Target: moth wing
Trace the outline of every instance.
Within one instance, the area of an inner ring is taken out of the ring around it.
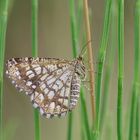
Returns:
[[[51,75],[46,78],[45,81],[41,81],[41,79],[39,85],[35,90],[35,91],[31,96],[31,101],[33,102],[33,106],[35,107],[39,107],[40,111],[40,113],[48,118],[55,116],[65,116],[69,110],[70,95],[71,87],[71,81],[73,74],[73,69],[68,68],[61,73],[57,75]]]
[[[45,58],[13,58],[9,60],[8,60],[6,64],[6,73],[8,76],[12,81],[12,82],[19,91],[23,91],[27,93],[25,94],[31,94],[34,90],[35,86],[34,85],[34,83],[39,80],[38,79],[44,75],[48,75],[53,74],[51,75],[55,74],[55,70],[58,70],[58,72],[71,66],[70,65],[67,60]],[[58,65],[61,64],[61,66]],[[54,70],[54,74],[53,72]]]
[[[24,91],[27,95],[31,95],[31,99],[33,103],[34,107],[39,107],[40,109],[41,114],[45,114],[48,118],[52,116],[57,115],[62,116],[66,114],[66,113],[69,109],[69,97],[71,85],[71,81],[74,70],[74,67],[71,62],[62,59],[44,58],[13,58],[7,61],[7,73],[12,82],[19,91]]]

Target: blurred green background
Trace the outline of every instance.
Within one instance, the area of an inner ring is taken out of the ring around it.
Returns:
[[[71,33],[70,26],[69,5],[69,1],[63,0],[60,1],[56,0],[55,1],[49,0],[39,0],[39,16],[38,20],[39,42],[39,57],[49,57],[62,58],[72,60]],[[28,97],[22,93],[19,93],[11,83],[8,78],[5,77],[4,100],[4,125],[7,135],[6,134],[7,140],[34,140],[34,127],[33,112],[33,108]],[[27,0],[12,0],[8,22],[7,34],[6,41],[6,55],[5,60],[6,60],[12,57],[20,57],[31,56],[31,1]],[[123,114],[126,121],[128,114],[128,107],[130,107],[130,99],[131,89],[133,74],[133,46],[134,42],[133,31],[133,21],[134,1],[130,0],[125,0],[125,67],[124,88],[125,94],[123,98],[124,104],[124,110]],[[93,43],[92,41],[94,57],[94,62],[96,62],[97,54],[100,43],[102,32],[105,4],[105,0],[89,0],[89,6],[92,11],[92,19],[91,24]],[[60,119],[59,118],[53,119],[46,119],[41,116],[41,134],[42,140],[66,140],[67,134],[67,122],[68,116],[64,118]],[[116,139],[116,122],[117,80],[117,58],[114,62],[114,67],[113,74],[111,79],[110,92],[109,103],[110,107],[106,123],[114,127],[112,135],[114,140]],[[79,118],[80,112],[79,105],[73,110],[74,114],[73,136],[73,140],[80,140],[80,127],[82,123]],[[90,113],[90,96],[88,92],[86,93],[87,107]],[[111,131],[108,129],[104,129],[104,136],[108,135]],[[129,126],[123,126],[126,128]],[[96,70],[96,64],[95,67]]]

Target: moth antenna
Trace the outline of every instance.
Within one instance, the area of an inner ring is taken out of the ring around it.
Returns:
[[[84,56],[87,50],[86,46],[93,40],[89,40],[88,42],[87,40],[87,43],[83,45],[83,47],[82,48],[79,56]]]

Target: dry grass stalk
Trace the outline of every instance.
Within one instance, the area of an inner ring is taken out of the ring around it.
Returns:
[[[94,70],[93,59],[93,55],[91,43],[91,35],[90,24],[89,15],[88,0],[83,0],[84,4],[83,3],[84,7],[85,20],[86,32],[87,42],[90,41],[87,46],[88,53],[89,67],[90,84],[90,88],[91,100],[92,110],[93,120],[95,120],[95,115],[96,117],[95,112],[95,103],[94,88]]]

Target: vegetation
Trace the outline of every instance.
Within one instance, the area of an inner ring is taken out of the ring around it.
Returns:
[[[127,86],[125,82],[125,72],[127,72],[125,65],[127,61],[124,58],[125,51],[124,46],[124,0],[118,0],[114,1],[110,0],[105,0],[103,25],[99,39],[99,47],[95,47],[95,40],[96,32],[94,32],[94,22],[96,22],[94,18],[94,9],[92,9],[92,4],[87,0],[69,0],[68,7],[69,5],[70,25],[72,48],[72,54],[73,58],[77,58],[80,54],[81,46],[87,43],[84,56],[83,56],[87,70],[87,79],[81,83],[80,102],[80,112],[78,115],[80,122],[79,126],[80,138],[82,140],[121,140],[127,139],[132,140],[140,140],[140,89],[140,40],[140,0],[135,0],[134,15],[134,45],[129,52],[134,51],[134,66],[131,66],[133,70],[133,80],[131,84],[132,92],[125,95],[124,83]],[[1,0],[0,3],[0,140],[14,139],[16,135],[16,130],[19,126],[18,121],[13,120],[8,122],[8,124],[4,125],[4,94],[4,73],[5,53],[7,25],[9,16],[9,6],[10,8],[9,0]],[[38,36],[39,8],[41,1],[35,0],[31,0],[31,16],[32,50],[32,56],[37,58],[39,49],[38,42]],[[73,140],[77,138],[74,132],[74,128],[77,125],[74,123],[75,115],[73,111],[68,114],[67,133],[67,140]],[[41,133],[44,132],[40,124],[40,119],[38,111],[35,108],[34,113],[34,135],[34,140],[41,140]],[[117,79],[116,85],[112,86],[116,88],[117,93],[113,90],[110,91],[112,84],[111,79]],[[124,95],[126,100],[130,100],[129,105],[125,108]],[[117,77],[114,76],[114,66],[116,69]],[[89,90],[84,86],[89,84]],[[129,114],[126,119],[124,117],[127,113]],[[124,129],[124,126],[129,126],[128,129]],[[112,111],[111,104],[115,106]],[[89,91],[90,96],[86,96]],[[89,106],[88,101],[90,101],[90,109]],[[50,133],[44,133],[48,136]],[[97,55],[95,53],[98,48]],[[88,59],[88,63],[86,63],[86,59]],[[44,131],[48,132],[48,130]]]

